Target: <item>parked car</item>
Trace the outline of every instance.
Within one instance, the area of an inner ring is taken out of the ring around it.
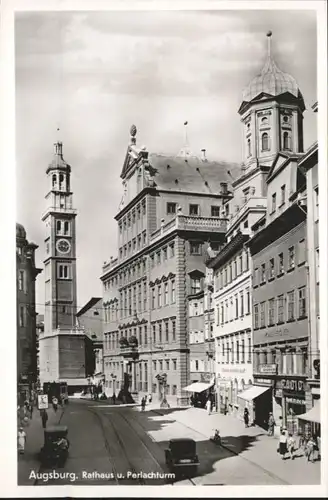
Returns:
[[[63,466],[67,460],[69,447],[69,442],[67,438],[68,432],[67,426],[60,425],[56,425],[45,429],[44,432],[44,445],[41,449],[40,454],[40,461],[43,466]]]
[[[165,450],[165,461],[170,471],[175,473],[175,474],[188,472],[192,474],[196,473],[199,462],[198,457],[196,451],[196,443],[193,439],[187,438],[177,438],[169,440],[169,447]]]

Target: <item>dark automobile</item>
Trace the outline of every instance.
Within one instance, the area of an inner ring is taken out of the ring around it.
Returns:
[[[196,451],[196,443],[193,439],[187,438],[178,438],[169,440],[169,447],[165,451],[165,460],[168,467],[170,471],[176,473],[180,472],[182,473],[189,472],[193,474],[196,473],[199,462],[198,457]]]
[[[63,466],[68,456],[69,442],[67,438],[68,432],[67,426],[59,425],[51,426],[44,431],[44,445],[41,449],[40,454],[40,460],[43,466],[51,465],[52,466],[58,465],[59,466]]]

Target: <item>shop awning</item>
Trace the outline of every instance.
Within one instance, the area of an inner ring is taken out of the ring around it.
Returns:
[[[86,386],[91,385],[91,381],[90,379],[90,384],[87,378],[73,378],[71,379],[60,379],[59,382],[66,382],[68,386]]]
[[[320,401],[318,401],[318,403],[310,410],[308,412],[297,416],[297,418],[311,422],[318,423],[320,424]]]
[[[196,382],[182,389],[187,392],[191,392],[200,393],[210,388],[213,384],[214,383],[208,383]]]
[[[270,389],[270,387],[266,387],[253,385],[250,388],[243,392],[237,395],[240,398],[245,400],[250,401],[255,399]]]

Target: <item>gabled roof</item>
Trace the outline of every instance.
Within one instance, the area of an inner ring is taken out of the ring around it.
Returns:
[[[303,154],[296,153],[282,152],[278,152],[273,162],[267,177],[267,183],[269,183],[272,178],[273,177],[280,171],[292,160],[298,161],[299,159]]]
[[[101,301],[102,301],[102,298],[98,297],[92,297],[80,310],[76,315],[78,317],[80,316],[90,309],[96,304]]]
[[[150,166],[153,168],[152,175],[155,185],[158,189],[206,194],[221,194],[221,187],[220,183],[225,183],[229,185],[241,174],[241,165],[236,163],[220,161],[213,161],[203,160],[197,157],[190,157],[186,158],[182,157],[156,154],[150,154],[148,159]]]

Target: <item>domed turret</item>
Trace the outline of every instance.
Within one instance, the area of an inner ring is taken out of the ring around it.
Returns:
[[[272,33],[270,30],[267,34],[268,42],[268,54],[267,59],[261,73],[253,78],[243,92],[243,102],[250,102],[262,93],[275,97],[288,92],[298,99],[304,100],[296,80],[290,75],[280,70],[277,66],[272,57],[271,50],[271,39]]]
[[[16,238],[24,239],[25,241],[26,237],[26,231],[23,225],[16,223]]]

